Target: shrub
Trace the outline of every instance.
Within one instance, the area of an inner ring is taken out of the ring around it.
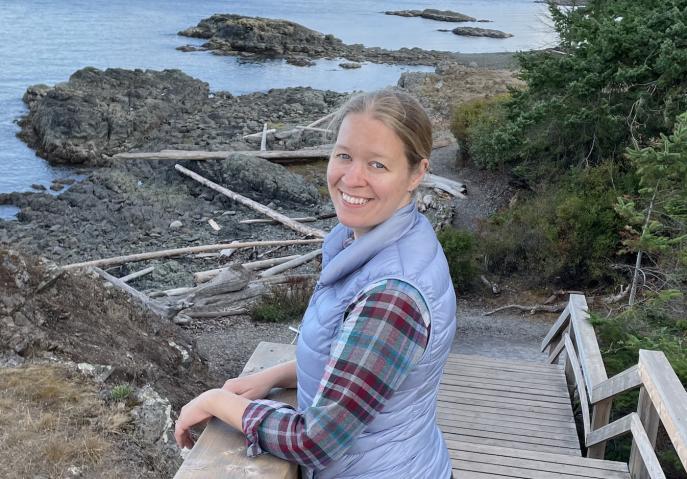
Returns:
[[[272,289],[270,293],[261,298],[261,300],[253,305],[250,310],[250,316],[254,321],[273,322],[279,323],[295,321],[300,319],[307,308],[312,291],[312,284],[308,282],[295,282],[284,285],[280,285]]]
[[[575,170],[562,177],[558,185],[546,187],[540,193],[527,195],[512,208],[495,216],[481,226],[480,233],[480,253],[485,257],[487,268],[491,271],[500,274],[520,274],[538,284],[555,282],[579,287],[612,279],[616,273],[608,267],[619,246],[622,223],[613,208],[616,196],[631,187],[632,177],[619,171],[610,164],[605,164],[598,167],[582,170]]]
[[[507,94],[496,95],[496,96],[476,98],[456,106],[453,112],[451,127],[451,131],[460,144],[463,152],[473,158],[473,150],[476,144],[478,150],[483,150],[484,146],[482,143],[490,138],[489,131],[492,126],[500,120],[503,110],[502,106],[511,96]]]
[[[111,391],[110,396],[112,400],[120,402],[125,401],[133,397],[134,390],[132,386],[128,384],[121,384],[113,387]]]
[[[442,246],[448,262],[450,272],[454,286],[461,291],[469,289],[477,273],[477,270],[474,257],[476,249],[476,243],[474,235],[468,231],[447,228],[439,232],[438,239]]]

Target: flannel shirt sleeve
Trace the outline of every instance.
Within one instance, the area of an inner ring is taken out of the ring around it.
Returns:
[[[348,309],[339,336],[332,345],[331,354],[312,406],[301,412],[295,411],[291,406],[268,400],[253,401],[243,414],[243,431],[246,437],[249,457],[268,452],[283,459],[300,464],[311,470],[320,470],[343,455],[352,442],[383,408],[385,404],[423,354],[429,337],[429,310],[420,293],[409,284],[399,280],[384,280],[372,286],[358,296]]]

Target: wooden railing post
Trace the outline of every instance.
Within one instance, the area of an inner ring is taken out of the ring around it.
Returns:
[[[640,390],[637,413],[649,439],[651,446],[655,448],[658,429],[660,419],[657,411],[653,405],[645,387],[643,385]],[[633,439],[629,462],[629,469],[632,479],[648,479],[649,475],[637,448],[635,441]]]
[[[592,431],[605,426],[609,423],[612,404],[612,398],[608,398],[608,399],[601,401],[593,406],[592,414],[591,427]],[[606,442],[604,441],[588,448],[587,453],[587,457],[597,459],[604,459],[605,454]]]

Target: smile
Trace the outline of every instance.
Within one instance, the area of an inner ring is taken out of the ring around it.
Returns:
[[[367,198],[362,198],[351,196],[343,192],[341,192],[342,199],[347,203],[354,205],[363,205],[369,202],[371,200]]]

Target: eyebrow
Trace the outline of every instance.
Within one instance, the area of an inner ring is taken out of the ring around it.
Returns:
[[[376,158],[389,158],[389,156],[385,154],[382,154],[376,151],[370,151],[371,155]],[[341,149],[345,150],[350,151],[350,147],[349,149],[345,144],[335,143],[334,149]]]

